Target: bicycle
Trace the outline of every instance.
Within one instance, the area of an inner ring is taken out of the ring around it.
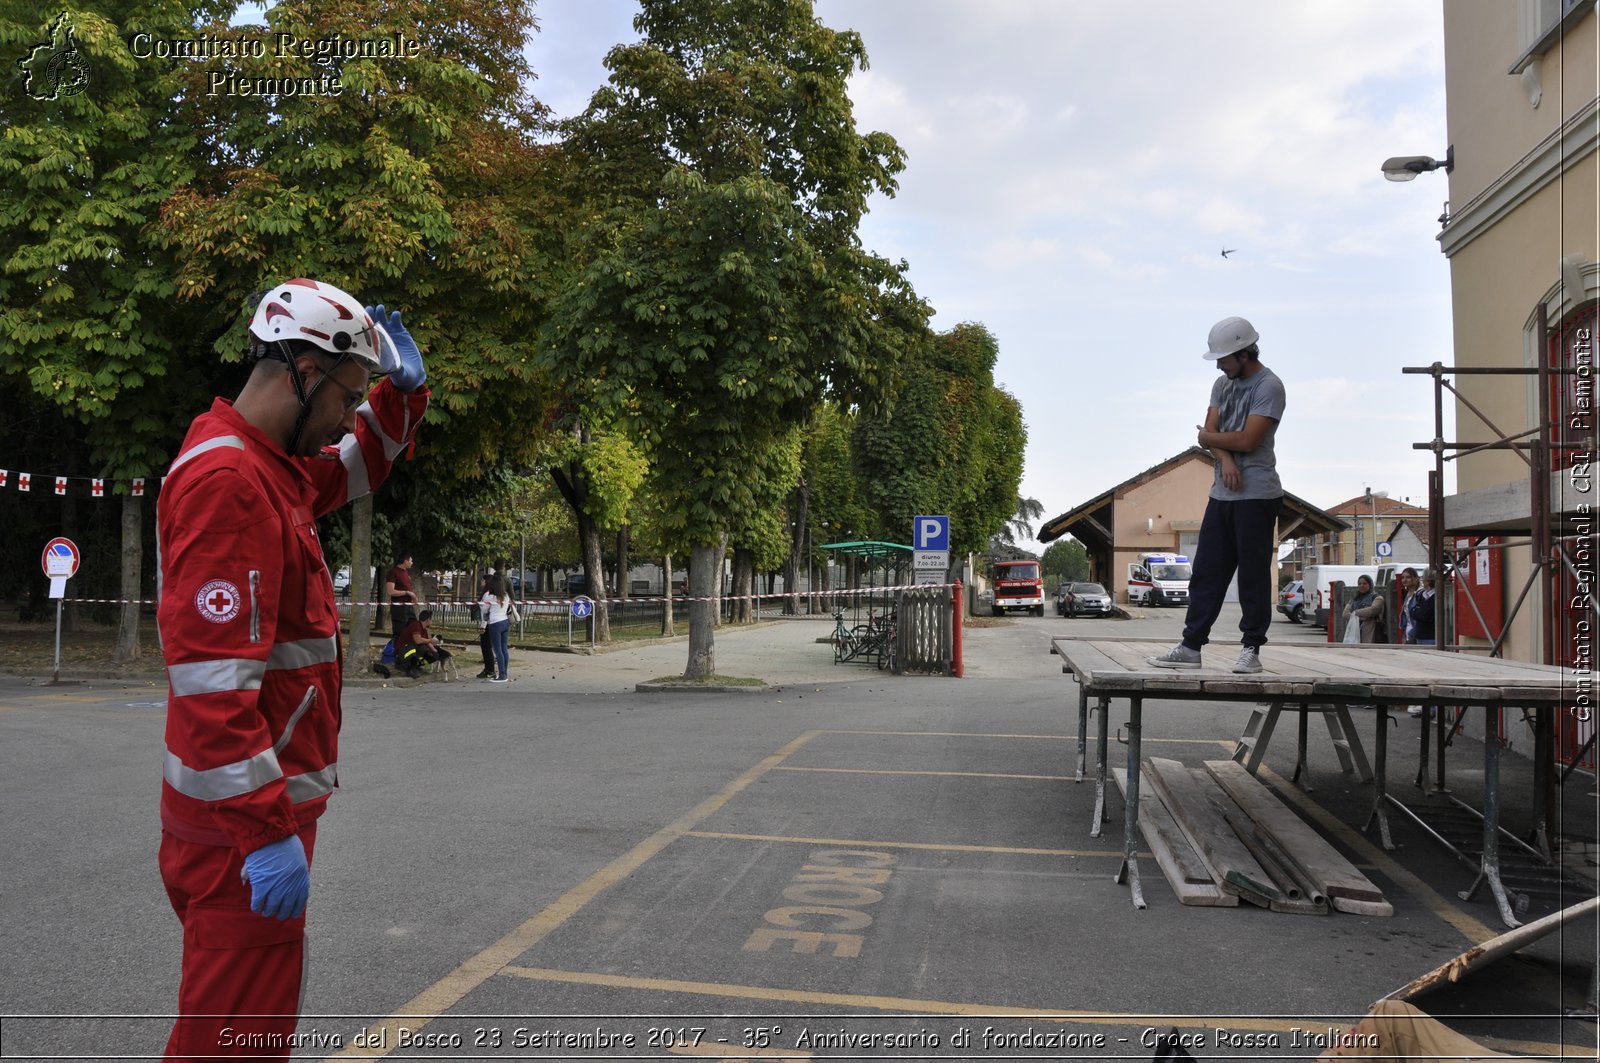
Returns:
[[[856,656],[875,656],[880,671],[889,666],[893,658],[897,616],[894,611],[870,617],[867,624],[858,626],[857,646]]]
[[[854,632],[845,626],[843,610],[839,609],[833,613],[836,624],[832,637],[835,664],[852,659],[858,651],[858,645]]]

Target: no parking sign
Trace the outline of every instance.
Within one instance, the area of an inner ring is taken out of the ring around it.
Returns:
[[[47,543],[42,553],[41,564],[44,574],[51,579],[51,598],[59,599],[64,597],[65,585],[66,580],[75,574],[80,565],[81,556],[77,547],[71,540],[61,537],[55,537]]]

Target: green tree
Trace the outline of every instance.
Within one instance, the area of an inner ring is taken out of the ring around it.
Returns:
[[[856,130],[845,82],[866,59],[859,35],[822,26],[807,0],[645,0],[634,24],[644,39],[609,53],[610,82],[569,129],[568,150],[584,161],[590,214],[582,269],[555,298],[544,353],[545,365],[568,380],[584,416],[604,420],[625,409],[636,415],[633,428],[656,462],[665,533],[691,542],[692,597],[710,599],[723,537],[761,509],[759,474],[749,456],[767,452],[829,392],[849,402],[870,398],[896,362],[904,307],[914,306],[900,269],[862,250],[856,232],[872,192],[892,193],[903,156],[890,137]],[[690,610],[689,678],[715,674],[711,602],[695,601]]]
[[[553,482],[575,515],[584,570],[588,578],[588,594],[596,600],[594,619],[596,641],[610,642],[601,541],[601,531],[621,529],[627,523],[629,509],[648,472],[648,463],[641,451],[620,432],[594,432],[573,421],[568,428],[552,437],[545,451]]]
[[[896,542],[904,540],[917,513],[950,514],[952,556],[983,550],[1015,513],[1026,437],[1018,402],[992,380],[999,345],[982,324],[966,323],[930,338],[906,364],[890,410],[881,416],[860,416],[850,444],[861,496],[876,514],[879,535]]]
[[[1033,522],[1043,516],[1045,506],[1036,499],[1023,497],[1019,494],[1015,503],[1016,508],[1014,514],[1000,529],[998,533],[1002,540],[1009,544],[1014,544],[1021,540],[1032,538],[1034,529]]]
[[[274,47],[224,64],[237,85],[259,78],[338,79],[339,94],[210,93],[215,64],[176,62],[189,126],[200,134],[192,157],[196,178],[166,201],[159,234],[182,265],[175,276],[177,296],[229,325],[214,341],[212,357],[241,358],[252,292],[281,278],[307,274],[340,285],[369,302],[400,309],[424,352],[434,396],[418,445],[421,462],[399,464],[377,504],[399,527],[446,529],[454,512],[481,501],[472,482],[487,470],[527,468],[536,462],[547,389],[534,369],[534,336],[558,243],[546,222],[554,208],[540,176],[547,150],[535,139],[544,111],[525,91],[533,76],[522,51],[534,24],[528,0],[442,0],[424,5],[374,0],[307,0],[266,8],[263,25],[212,25],[206,31],[225,40],[368,40],[399,35],[423,44],[415,56],[376,58],[279,54]],[[407,541],[422,554],[433,547],[407,533]]]
[[[1045,550],[1041,560],[1041,570],[1048,589],[1061,582],[1083,581],[1088,579],[1089,567],[1086,548],[1074,538],[1066,537],[1050,544]]]
[[[191,372],[192,357],[210,324],[172,307],[174,263],[150,232],[165,200],[194,180],[196,135],[179,117],[181,81],[171,68],[134,59],[125,38],[141,31],[158,38],[189,37],[197,21],[221,17],[231,3],[134,0],[93,10],[32,6],[20,18],[15,4],[0,12],[0,47],[6,55],[27,55],[22,67],[10,63],[0,102],[0,183],[7,189],[0,201],[0,386],[33,392],[55,406],[60,416],[80,422],[89,465],[71,473],[107,477],[123,496],[122,614],[118,659],[137,657],[143,499],[124,493],[130,477],[153,477],[170,457],[182,431],[171,418],[172,408],[202,408],[213,372]],[[62,61],[85,76],[82,84],[56,81]]]

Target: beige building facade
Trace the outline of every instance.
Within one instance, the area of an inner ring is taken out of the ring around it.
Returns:
[[[1494,595],[1505,614],[1503,654],[1512,659],[1581,665],[1577,625],[1596,623],[1590,600],[1571,606],[1592,584],[1595,490],[1589,472],[1595,450],[1592,380],[1596,304],[1600,297],[1600,176],[1596,151],[1600,133],[1600,19],[1593,0],[1451,0],[1443,5],[1448,125],[1451,153],[1448,220],[1438,238],[1451,270],[1455,367],[1470,371],[1456,376],[1455,442],[1485,443],[1506,437],[1523,445],[1463,455],[1457,463],[1457,493],[1441,499],[1443,538],[1497,551],[1501,566]],[[1535,474],[1527,444],[1547,439],[1551,457],[1547,473]],[[1543,403],[1536,369],[1541,362],[1569,374],[1553,376]],[[1548,570],[1535,569],[1536,558],[1549,550],[1556,558]],[[1470,374],[1484,369],[1517,370],[1519,374]],[[1514,602],[1526,585],[1525,603],[1514,611]],[[1489,639],[1466,637],[1462,641],[1486,645]]]

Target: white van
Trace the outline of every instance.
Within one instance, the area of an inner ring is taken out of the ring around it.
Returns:
[[[1336,581],[1352,587],[1360,576],[1366,575],[1376,583],[1378,566],[1364,565],[1307,565],[1303,571],[1303,585],[1308,609],[1313,611],[1315,626],[1326,628],[1328,611],[1333,605],[1330,593],[1330,583]]]

